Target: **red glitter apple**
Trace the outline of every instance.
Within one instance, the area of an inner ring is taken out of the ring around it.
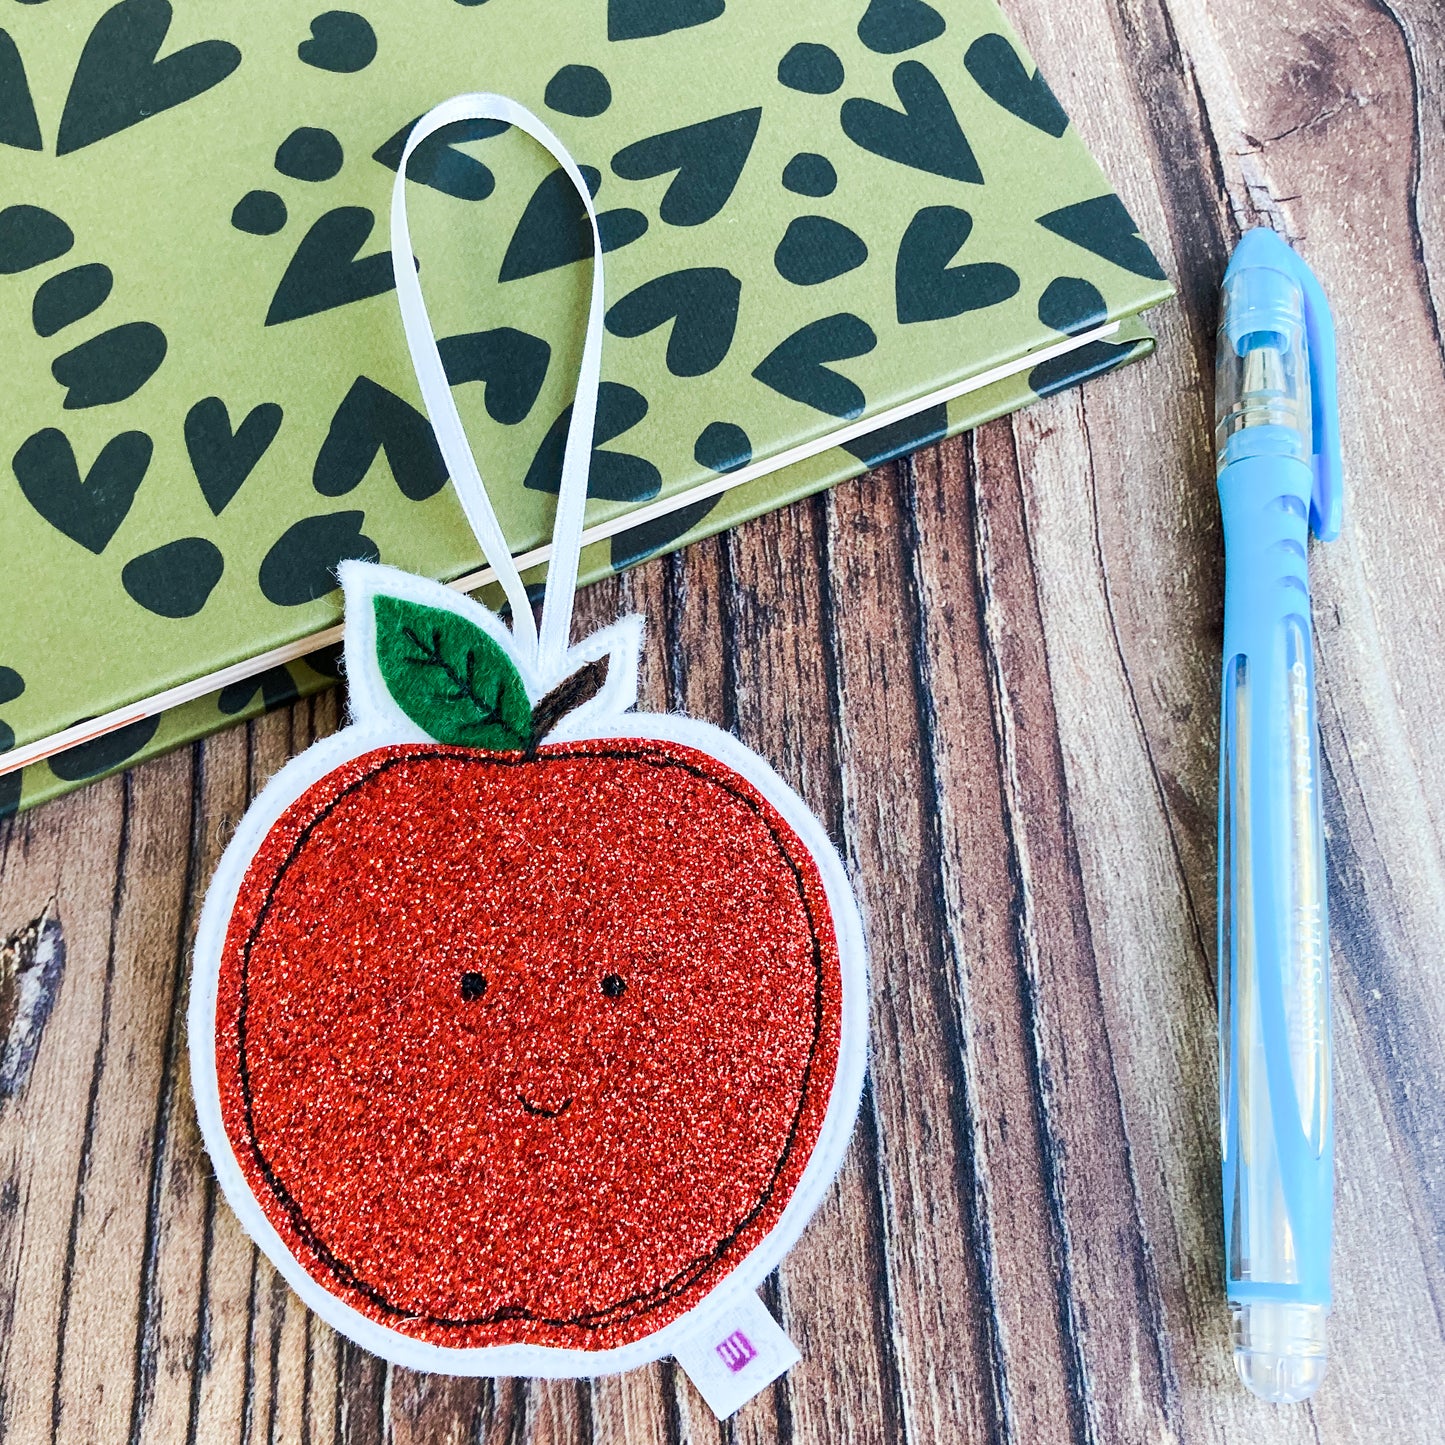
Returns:
[[[198,940],[191,1037],[198,1110],[219,1178],[242,1220],[308,1302],[350,1336],[403,1363],[475,1373],[549,1368],[558,1351],[586,1351],[599,1367],[663,1355],[678,1323],[724,1283],[756,1285],[796,1236],[841,1158],[862,1083],[862,947],[855,907],[835,855],[801,801],[732,737],[692,720],[633,714],[639,626],[626,622],[573,649],[567,676],[544,690],[492,614],[438,586],[364,564],[347,564],[347,663],[355,723],[289,764],[247,814],[217,874]]]

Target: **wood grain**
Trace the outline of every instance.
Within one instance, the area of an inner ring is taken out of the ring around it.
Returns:
[[[589,1384],[438,1379],[389,1368],[337,1338],[303,1309],[241,1233],[216,1189],[194,1128],[182,1033],[188,951],[206,881],[247,802],[286,758],[338,725],[338,699],[321,696],[0,825],[0,935],[54,913],[66,948],[42,1036],[0,1103],[0,1437],[30,1442],[597,1442],[1079,1442],[1326,1442],[1438,1442],[1445,1358],[1445,494],[1436,475],[1445,447],[1445,10],[1425,0],[1009,0],[1009,14],[1179,284],[1181,301],[1157,314],[1157,357],[585,593],[579,627],[645,608],[644,699],[727,725],[798,787],[839,844],[863,901],[875,964],[872,1074],[848,1162],[809,1231],[764,1293],[806,1358],[733,1421],[720,1426],[670,1363]],[[1339,1187],[1335,1363],[1317,1403],[1291,1412],[1262,1408],[1233,1385],[1220,1287],[1213,975],[1215,732],[1222,568],[1208,429],[1216,282],[1239,229],[1264,220],[1290,235],[1320,273],[1339,313],[1349,496],[1345,537],[1314,559],[1337,1017]],[[23,947],[0,952],[0,1002]]]

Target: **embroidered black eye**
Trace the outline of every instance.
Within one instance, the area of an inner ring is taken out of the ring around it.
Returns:
[[[486,977],[479,972],[466,972],[461,976],[460,987],[461,994],[464,1000],[471,1001],[481,998],[486,991],[488,985]]]
[[[614,973],[609,973],[601,980],[601,990],[607,998],[615,1000],[621,997],[625,990],[626,984],[622,977]]]

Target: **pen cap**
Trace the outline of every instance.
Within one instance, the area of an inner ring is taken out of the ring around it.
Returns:
[[[1321,541],[1337,538],[1342,524],[1343,484],[1337,393],[1337,350],[1333,317],[1322,287],[1309,267],[1278,234],[1261,226],[1243,234],[1226,271],[1219,341],[1219,366],[1216,397],[1218,461],[1220,468],[1243,455],[1293,454],[1310,463],[1314,477],[1309,508],[1311,528]],[[1225,425],[1227,410],[1239,406],[1252,384],[1258,392],[1277,384],[1288,394],[1235,410],[1230,427]],[[1302,439],[1302,450],[1282,434],[1263,433],[1231,442],[1245,427],[1277,425],[1294,428]],[[1246,377],[1244,358],[1256,351],[1252,372]],[[1272,366],[1276,356],[1285,356],[1284,375]],[[1269,415],[1272,404],[1282,409],[1277,417]],[[1274,343],[1282,337],[1286,345],[1281,351]]]

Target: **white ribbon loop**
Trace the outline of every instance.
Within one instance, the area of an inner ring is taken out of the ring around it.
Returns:
[[[391,206],[391,242],[393,267],[402,320],[421,394],[459,499],[486,560],[496,574],[511,607],[513,637],[544,679],[560,674],[570,642],[571,617],[580,555],[600,374],[604,304],[603,259],[596,211],[586,182],[566,147],[536,115],[508,97],[489,93],[461,95],[437,105],[412,127],[398,165]],[[476,119],[504,121],[531,136],[558,161],[585,206],[593,242],[593,273],[586,334],[564,456],[539,635],[525,589],[469,445],[446,375],[415,267],[406,210],[406,176],[409,159],[422,142],[449,124]]]

